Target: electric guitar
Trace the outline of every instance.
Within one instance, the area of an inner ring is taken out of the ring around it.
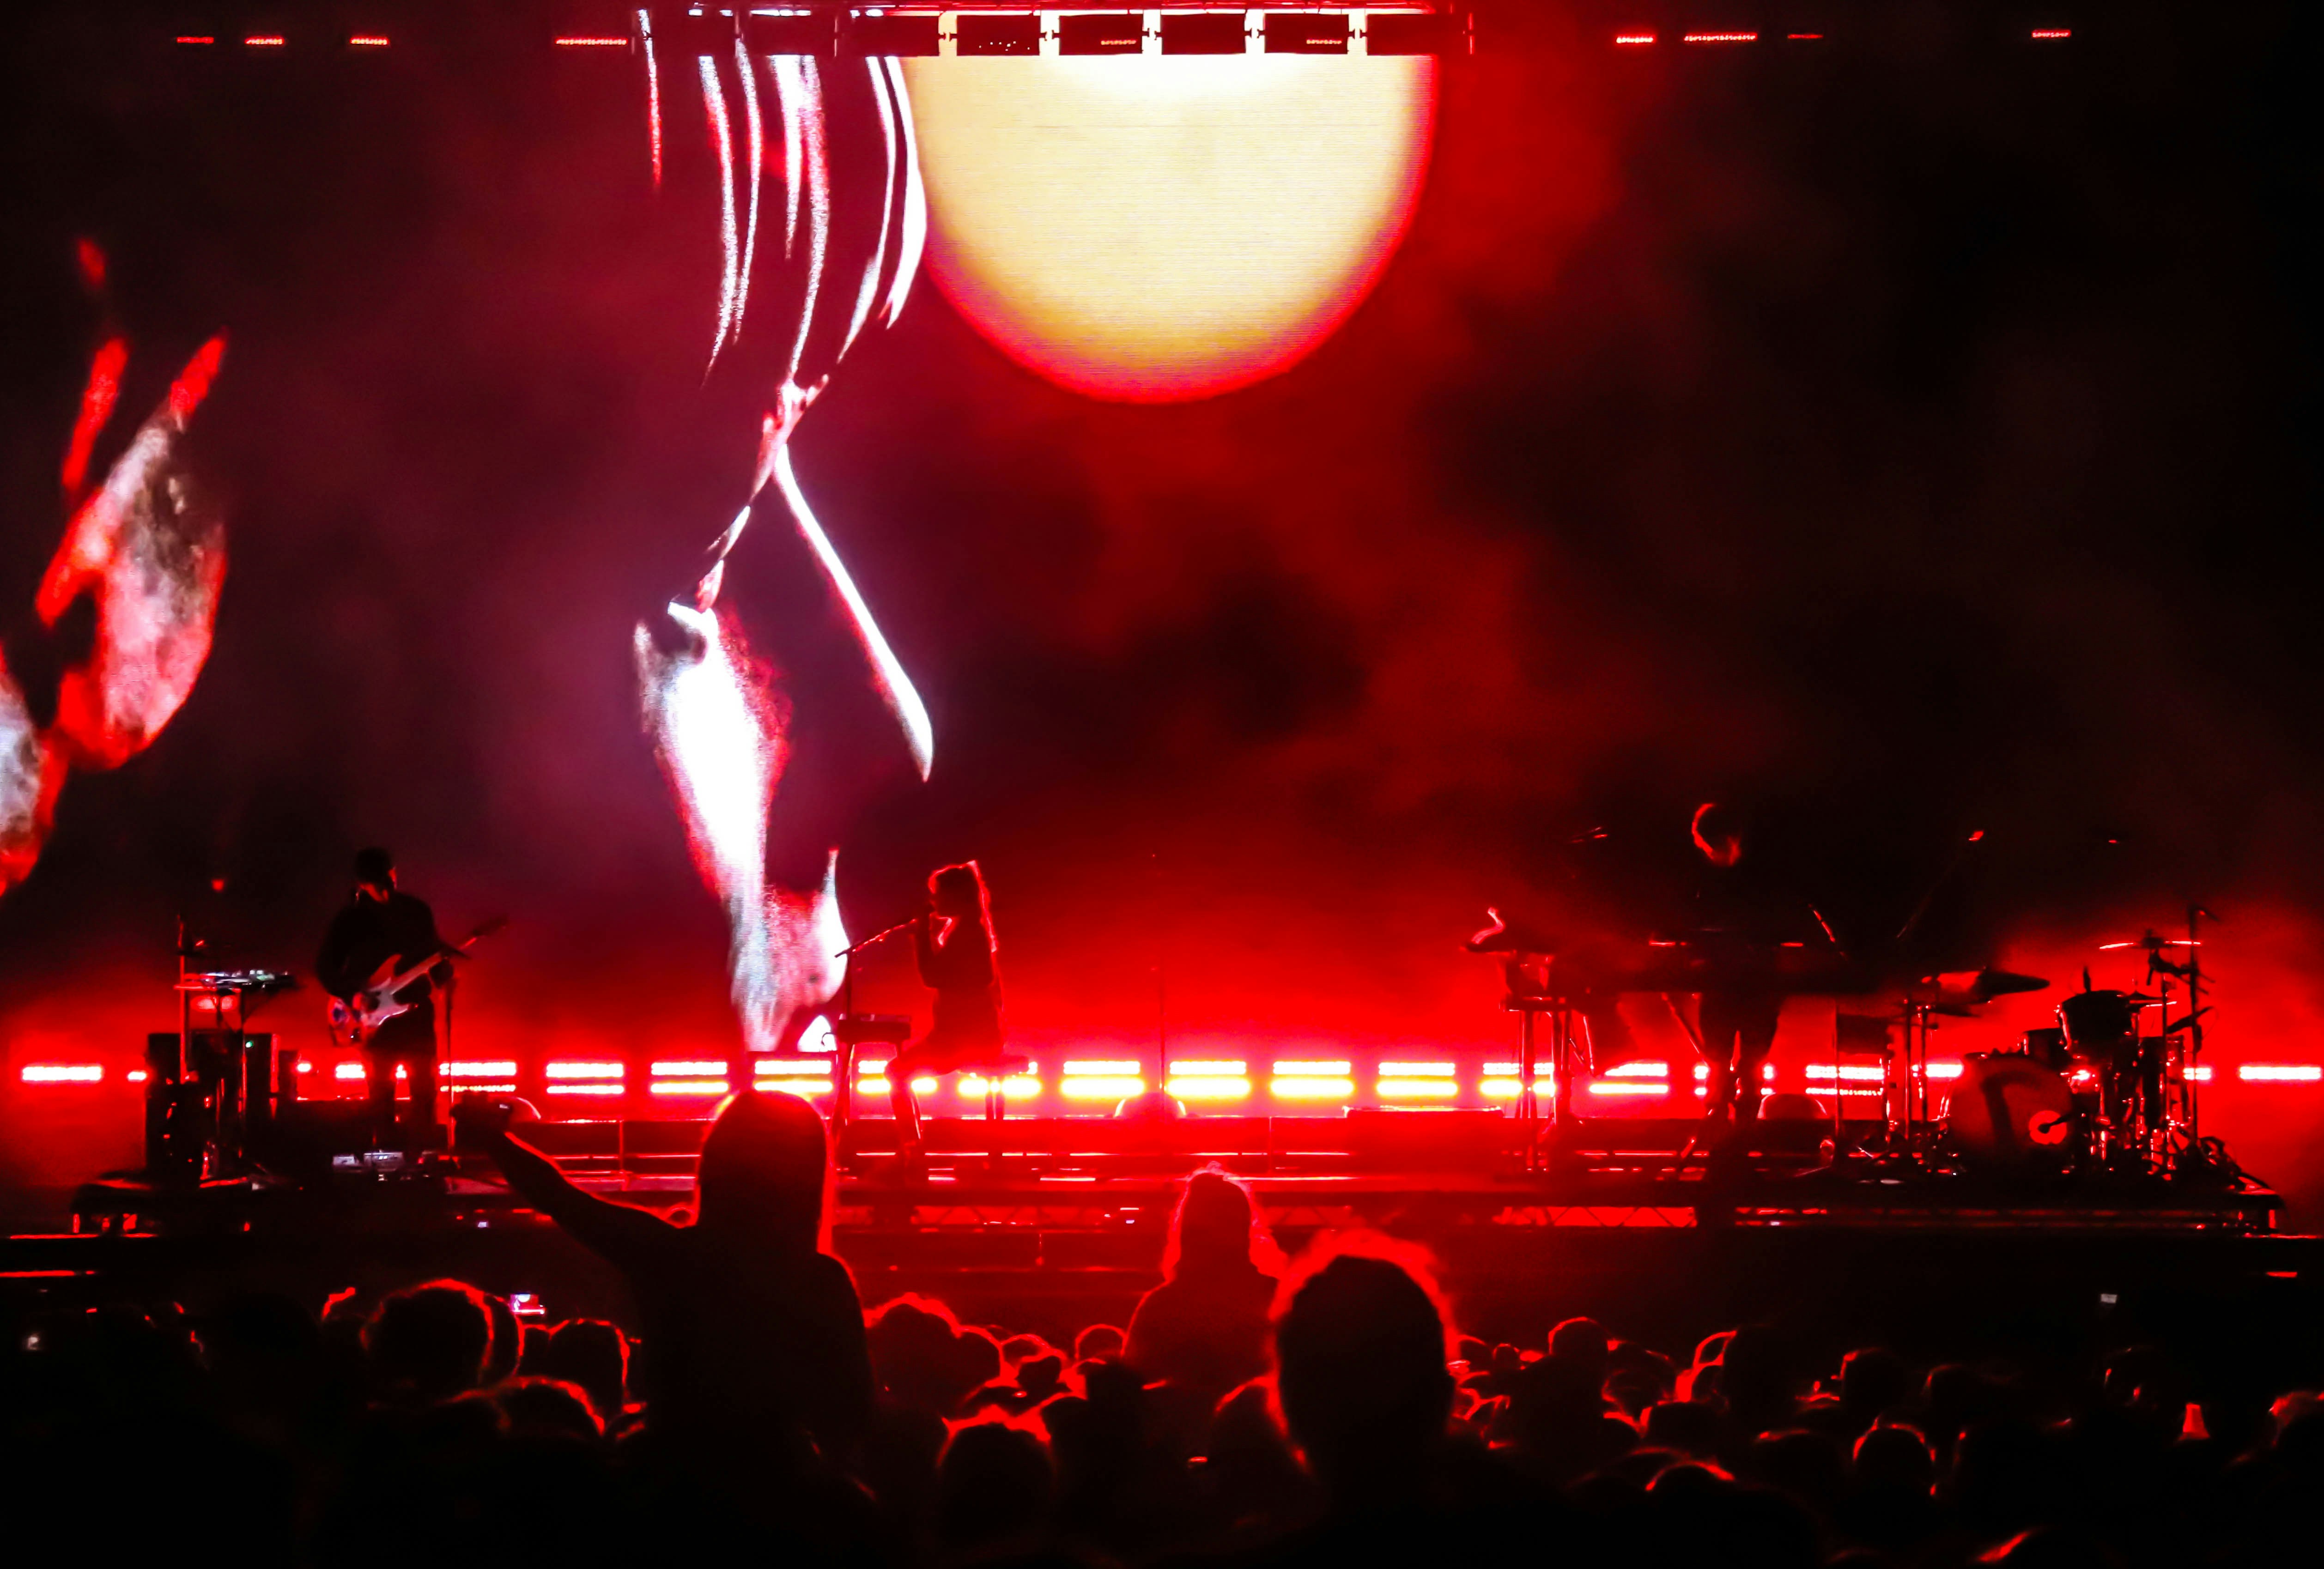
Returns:
[[[497,934],[510,925],[506,917],[496,917],[479,925],[465,940],[427,955],[398,973],[393,956],[384,961],[351,1001],[329,1000],[327,1029],[334,1039],[346,1046],[363,1046],[387,1020],[410,1011],[418,1001],[400,1001],[397,995],[420,979],[448,955],[466,953],[483,938]]]

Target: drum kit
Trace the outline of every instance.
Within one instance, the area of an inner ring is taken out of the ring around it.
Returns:
[[[2183,939],[2146,932],[2142,938],[2102,946],[2144,951],[2146,965],[2141,991],[2098,990],[2085,967],[2081,989],[2058,1002],[2055,1026],[2026,1030],[2014,1049],[1964,1054],[1960,1073],[1938,1119],[1934,1150],[1967,1169],[2039,1173],[2152,1173],[2176,1170],[2191,1152],[2201,1151],[2199,1098],[2205,981],[2201,971],[2200,923],[2208,912],[2193,909]]]

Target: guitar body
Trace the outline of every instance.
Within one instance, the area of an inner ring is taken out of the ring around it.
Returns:
[[[507,926],[506,918],[496,918],[479,926],[465,941],[429,956],[398,973],[393,957],[383,963],[352,1000],[329,999],[327,1027],[335,1042],[354,1048],[364,1046],[384,1022],[416,1007],[419,1001],[399,1001],[399,994],[410,989],[437,964],[451,955],[465,954],[484,937],[493,935]]]

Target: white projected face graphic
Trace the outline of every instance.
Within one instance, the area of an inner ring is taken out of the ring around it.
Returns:
[[[1333,330],[1367,292],[1406,226],[1425,175],[1436,81],[1432,60],[1254,54],[1243,56],[912,60],[907,66],[933,224],[930,260],[942,288],[968,318],[1012,356],[1066,386],[1104,398],[1159,401],[1213,395],[1288,368]]]

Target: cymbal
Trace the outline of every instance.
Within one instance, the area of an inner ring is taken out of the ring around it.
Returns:
[[[1487,908],[1490,924],[1470,937],[1463,946],[1471,953],[1555,953],[1565,945],[1560,937],[1541,931],[1520,919],[1513,920],[1496,907]]]
[[[2185,939],[2165,938],[2150,930],[2140,939],[2102,943],[2097,946],[2103,951],[2139,948],[2151,952],[2168,947],[2188,947],[2202,946],[2200,939]]]
[[[1925,978],[1914,990],[1914,998],[1950,1016],[1962,1016],[1998,996],[2039,991],[2051,985],[2047,979],[2005,971],[1989,966],[1974,972],[1947,972]]]

